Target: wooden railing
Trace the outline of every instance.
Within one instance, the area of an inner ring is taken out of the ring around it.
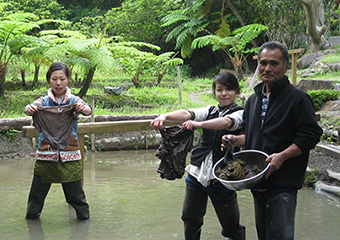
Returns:
[[[134,131],[153,130],[150,126],[151,119],[149,120],[135,120],[119,121],[101,122],[79,123],[78,124],[78,135],[90,134],[95,133],[120,132]],[[32,126],[24,126],[22,129],[22,136],[25,137],[30,138],[39,136],[39,133],[36,132],[34,127]]]
[[[84,152],[85,154],[84,145],[84,135],[87,134],[105,133],[114,132],[142,131],[149,130],[153,130],[150,126],[151,119],[149,120],[142,120],[122,121],[100,122],[78,123],[78,132],[77,130],[79,142],[82,157],[81,162],[83,170],[84,172]],[[31,138],[38,137],[39,133],[35,129],[35,127],[31,126],[24,126],[22,129],[22,136],[26,138]]]
[[[151,118],[146,120],[130,120],[120,121],[100,122],[78,123],[78,136],[82,158],[81,162],[84,167],[84,152],[85,154],[84,145],[84,135],[89,134],[103,133],[116,132],[142,131],[153,130],[150,126]],[[22,136],[26,138],[31,138],[38,137],[39,133],[35,129],[35,127],[31,126],[24,126],[22,129]],[[167,125],[174,125],[179,123],[171,122],[167,122],[166,126]]]

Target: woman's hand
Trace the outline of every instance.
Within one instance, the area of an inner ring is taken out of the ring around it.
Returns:
[[[92,110],[91,109],[88,105],[81,103],[75,103],[75,110],[76,112],[80,112],[86,115],[87,115],[91,114]]]
[[[28,115],[31,116],[35,114],[38,110],[38,109],[35,105],[31,104],[28,104],[25,108],[24,112]]]
[[[196,129],[202,128],[202,122],[199,122],[190,120],[185,122],[182,125],[182,127],[188,130],[192,130],[192,131]]]
[[[163,129],[164,125],[164,123],[166,120],[165,116],[163,115],[161,115],[159,116],[150,122],[150,127],[155,128],[153,129],[158,130]]]

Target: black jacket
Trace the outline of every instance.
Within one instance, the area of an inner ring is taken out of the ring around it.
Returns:
[[[244,113],[244,120],[246,139],[245,145],[246,149],[255,149],[263,151],[269,155],[273,153],[277,153],[282,151],[294,143],[303,151],[302,155],[285,161],[279,170],[274,172],[268,179],[262,182],[258,188],[291,188],[298,189],[302,187],[305,171],[307,166],[310,149],[314,148],[319,141],[322,134],[322,130],[317,123],[314,110],[313,103],[308,94],[290,84],[287,76],[277,81],[271,90],[270,99],[265,119],[263,126],[261,126],[261,109],[263,96],[262,91],[264,84],[263,82],[258,85],[254,88],[255,93],[249,97],[246,103]]]

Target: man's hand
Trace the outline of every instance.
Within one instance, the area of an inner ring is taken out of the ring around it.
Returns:
[[[271,163],[271,165],[266,175],[265,179],[268,179],[269,177],[273,172],[278,170],[287,159],[289,159],[293,158],[302,154],[302,152],[300,148],[294,143],[287,148],[283,151],[279,153],[274,153],[269,156],[266,160],[266,162]]]
[[[271,165],[266,174],[265,179],[268,179],[269,177],[273,172],[279,170],[285,160],[282,155],[283,154],[275,153],[273,154],[272,154],[265,160],[266,162],[271,164]]]

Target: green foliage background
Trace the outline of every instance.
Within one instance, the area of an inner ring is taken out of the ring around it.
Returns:
[[[28,33],[42,45],[29,46],[14,53],[15,57],[9,62],[6,80],[6,91],[4,97],[0,98],[0,118],[24,116],[23,111],[25,105],[32,102],[48,90],[44,75],[50,62],[43,61],[40,57],[55,59],[60,55],[60,49],[39,52],[44,46],[41,37],[58,37],[58,42],[70,38],[79,37],[78,44],[69,44],[66,53],[69,57],[64,59],[70,67],[77,66],[74,64],[81,62],[84,71],[80,71],[80,67],[74,69],[73,76],[72,91],[77,94],[84,83],[85,73],[92,66],[97,70],[89,89],[84,98],[88,103],[94,97],[96,106],[96,114],[138,114],[159,113],[182,108],[196,107],[217,104],[211,93],[211,84],[213,77],[222,68],[233,68],[220,51],[213,52],[209,47],[194,50],[192,55],[185,60],[181,68],[183,103],[179,105],[176,68],[171,66],[164,73],[155,57],[165,52],[177,51],[175,38],[171,38],[171,32],[175,29],[182,29],[177,33],[186,45],[185,37],[201,37],[211,34],[227,34],[243,26],[255,23],[267,25],[268,30],[246,45],[248,49],[258,46],[269,39],[284,41],[289,49],[306,47],[307,38],[304,12],[301,4],[294,0],[281,0],[275,1],[253,0],[228,1],[206,0],[183,1],[179,0],[88,0],[0,0],[1,7],[0,17],[4,17],[12,13],[27,12],[34,13],[39,20],[55,19],[59,21],[48,21]],[[339,23],[333,21],[334,1],[324,0],[326,12],[325,21],[329,23],[330,34],[339,28]],[[122,86],[126,90],[119,96],[103,94],[103,86]],[[253,74],[256,61],[249,55],[246,62],[248,67],[244,69],[247,74]],[[317,107],[328,99],[326,93],[312,95]],[[138,68],[141,72],[139,76],[141,83],[140,88],[135,88],[131,82],[132,78],[138,74]],[[94,63],[89,61],[90,57],[86,58],[70,58],[75,56],[75,51],[79,55],[90,54]],[[157,83],[157,74],[165,74],[161,84]],[[20,75],[24,69],[26,76],[26,85],[24,85]],[[337,61],[337,54],[323,61],[327,62]],[[91,41],[96,44],[96,48],[85,49]],[[153,62],[145,62],[146,55],[154,58]],[[124,51],[130,54],[130,58],[122,59]],[[38,66],[40,70],[36,80],[34,75]],[[121,45],[120,37],[125,39],[126,46]],[[192,96],[196,94],[200,98],[198,103]],[[232,3],[238,14],[227,4]],[[336,78],[339,73],[332,73],[331,78]],[[40,33],[53,29],[44,35]],[[80,51],[76,46],[84,48]],[[32,58],[27,58],[26,52]],[[113,61],[110,54],[115,57]],[[186,34],[181,36],[181,31]]]

